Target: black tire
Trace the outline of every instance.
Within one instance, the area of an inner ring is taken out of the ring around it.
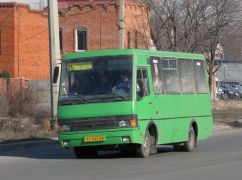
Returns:
[[[97,149],[93,147],[74,147],[74,153],[77,159],[78,158],[93,158],[97,157]]]
[[[139,145],[137,148],[136,153],[138,157],[146,158],[149,157],[151,149],[151,140],[150,136],[151,138],[149,131],[146,131],[145,139],[143,144]]]
[[[196,134],[194,128],[191,126],[188,133],[188,139],[185,143],[184,141],[183,149],[184,151],[189,152],[195,149],[197,143]]]
[[[175,144],[174,146],[173,144],[174,151],[183,151],[183,146],[180,144]]]

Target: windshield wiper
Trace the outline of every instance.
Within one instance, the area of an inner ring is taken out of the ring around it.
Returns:
[[[59,101],[60,102],[64,105],[73,104],[81,104],[79,103],[83,104],[85,104],[90,102],[85,98],[85,96],[77,94],[69,93],[70,94],[65,94],[67,97]],[[71,98],[68,98],[68,96],[71,96]]]
[[[116,98],[121,98],[123,100],[127,101],[127,97],[123,95],[114,93],[110,93],[113,95],[115,95]]]

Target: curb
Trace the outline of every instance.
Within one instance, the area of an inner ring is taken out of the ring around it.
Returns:
[[[46,145],[58,144],[59,142],[58,143],[58,138],[50,138],[52,139],[37,140],[33,140],[25,141],[13,142],[3,143],[1,144],[0,142],[0,151],[13,150],[19,148],[17,149],[21,149],[25,148],[41,146]]]
[[[232,130],[235,128],[228,125],[225,123],[215,123],[213,128],[213,132],[216,133],[221,132],[219,131]]]

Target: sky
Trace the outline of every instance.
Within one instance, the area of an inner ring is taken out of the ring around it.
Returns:
[[[5,2],[12,2],[25,3],[30,4],[30,8],[33,9],[42,9],[47,6],[47,0],[0,0],[0,3]]]

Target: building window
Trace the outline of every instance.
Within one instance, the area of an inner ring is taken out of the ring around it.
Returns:
[[[131,33],[130,30],[127,34],[128,38],[128,49],[132,48],[131,47]]]
[[[138,31],[135,31],[135,39],[134,37],[135,41],[135,44],[134,45],[135,49],[138,49]]]
[[[60,28],[59,31],[59,35],[60,47],[60,51],[63,51],[63,43],[62,32],[62,28]]]
[[[87,32],[85,28],[79,28],[75,30],[75,39],[76,45],[75,50],[78,51],[86,51],[87,49]]]
[[[1,51],[2,47],[2,45],[1,47],[2,43],[2,41],[1,37],[2,39],[1,34],[1,29],[0,32],[0,55],[1,53],[2,49]]]

